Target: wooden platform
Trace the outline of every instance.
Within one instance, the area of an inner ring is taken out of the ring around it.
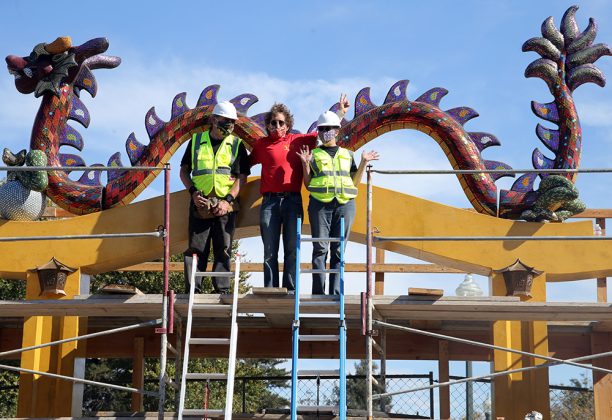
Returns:
[[[434,300],[426,296],[403,296],[378,296],[374,298],[375,315],[379,318],[389,320],[444,320],[481,321],[509,320],[532,321],[612,321],[612,303],[520,302],[518,298],[510,297],[444,297]],[[0,301],[0,317],[22,317],[38,315],[100,317],[132,317],[153,319],[161,317],[162,295],[90,295],[64,300]],[[261,314],[268,317],[293,316],[294,298],[290,295],[265,295],[243,294],[238,298],[238,311],[243,314]],[[231,295],[195,295],[194,314],[196,318],[220,319],[225,320],[230,311]],[[329,303],[338,302],[336,297],[303,295],[299,298],[306,305],[300,310],[305,317],[311,314],[337,314],[337,306]],[[346,297],[346,318],[351,319],[361,319],[360,296],[350,295]],[[188,295],[176,295],[174,310],[181,316],[186,317]]]

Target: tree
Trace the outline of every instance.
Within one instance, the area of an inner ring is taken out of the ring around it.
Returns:
[[[0,399],[0,417],[16,417],[18,395],[19,373],[13,371],[3,370],[0,369],[0,395],[3,395]],[[0,279],[0,300],[21,300],[25,299],[25,281],[21,280],[12,280]],[[10,360],[0,359],[0,363],[12,366],[19,366],[19,359],[14,359]],[[11,357],[20,357],[18,355]]]
[[[562,389],[560,393],[560,397],[551,402],[551,419],[585,419],[594,418],[594,405],[592,388],[590,381],[587,376],[583,373],[579,379],[575,378],[570,378],[570,386],[575,389]]]
[[[347,378],[346,391],[347,407],[351,409],[360,410],[367,410],[367,372],[368,364],[367,360],[362,359],[354,364],[355,371],[354,378]],[[382,398],[385,408],[384,412],[389,412],[392,407],[392,396]],[[372,369],[373,375],[377,374],[378,368],[377,364],[373,362]],[[374,407],[380,407],[380,400],[376,400],[374,403]],[[338,404],[338,400],[333,401],[328,401],[328,404]],[[334,392],[336,396],[339,392],[339,388],[336,386]]]

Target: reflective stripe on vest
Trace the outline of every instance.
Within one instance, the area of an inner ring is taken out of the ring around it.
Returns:
[[[192,136],[192,149],[191,153],[192,159],[192,181],[196,189],[205,195],[209,195],[213,190],[217,197],[223,197],[228,194],[235,181],[234,177],[231,176],[231,167],[237,157],[239,146],[242,141],[238,138],[231,135],[224,138],[218,149],[216,154],[213,154],[213,150],[210,139],[209,132],[208,131],[201,133],[197,133]]]
[[[352,153],[348,150],[340,147],[333,158],[326,152],[319,148],[313,150],[311,165],[311,178],[308,189],[312,197],[322,202],[331,202],[335,197],[339,203],[343,204],[356,197],[358,189],[354,186],[350,173],[351,166],[353,159]]]

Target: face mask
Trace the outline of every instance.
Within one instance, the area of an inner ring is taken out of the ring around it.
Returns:
[[[285,136],[286,130],[280,128],[269,132],[269,137],[273,140],[277,140]]]
[[[338,131],[337,129],[334,129],[319,133],[319,137],[323,143],[328,143],[336,138]]]

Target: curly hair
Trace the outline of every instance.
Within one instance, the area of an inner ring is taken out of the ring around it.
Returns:
[[[273,115],[281,113],[285,116],[285,120],[287,127],[287,132],[291,131],[293,127],[294,120],[293,116],[286,105],[281,103],[275,103],[267,114],[265,118],[265,123],[266,127],[268,126],[273,116]]]

